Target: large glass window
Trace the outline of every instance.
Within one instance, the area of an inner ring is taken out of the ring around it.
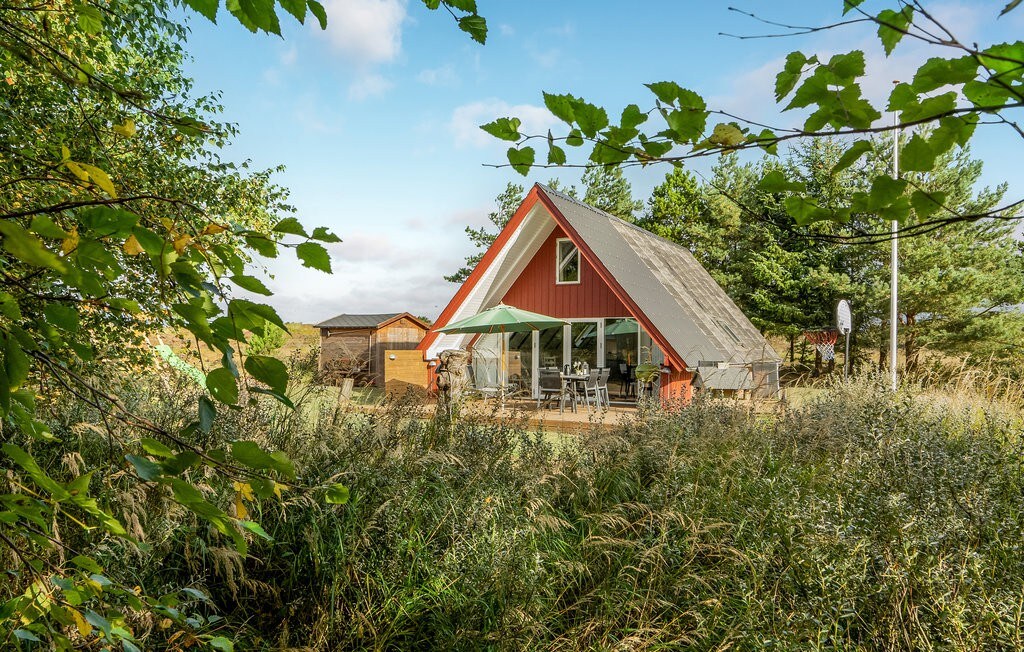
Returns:
[[[575,322],[571,324],[571,361],[574,366],[578,363],[586,363],[589,368],[597,368],[597,322],[586,322]]]
[[[557,266],[557,283],[580,283],[580,267],[579,250],[570,239],[557,239],[557,258],[556,262]]]
[[[542,368],[561,368],[563,364],[563,329],[560,325],[556,327],[539,331],[540,346],[539,344],[539,366]]]
[[[605,319],[604,336],[605,340],[605,366],[610,367],[609,388],[616,398],[624,399],[635,395],[635,381],[634,374],[639,356],[639,327],[637,321],[631,318]]]
[[[509,336],[508,351],[508,383],[529,393],[532,387],[532,373],[533,335],[532,331],[511,333]]]

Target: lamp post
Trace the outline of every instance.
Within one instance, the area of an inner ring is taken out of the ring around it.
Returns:
[[[891,221],[891,277],[890,300],[890,345],[889,349],[891,384],[893,392],[898,389],[897,359],[898,351],[897,333],[898,329],[898,272],[899,265],[898,254],[898,231],[899,225],[896,220]],[[894,131],[893,154],[893,175],[897,180],[900,176],[899,169],[899,139],[898,116],[894,112],[894,123],[896,127]]]

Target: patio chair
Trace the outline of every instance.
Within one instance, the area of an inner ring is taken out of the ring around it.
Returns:
[[[566,381],[558,371],[542,369],[539,373],[538,378],[539,391],[537,405],[538,410],[543,405],[547,405],[556,397],[559,401],[560,413],[564,413],[565,404],[567,400],[571,401],[571,411],[576,412],[576,395],[569,387]]]
[[[489,398],[496,398],[500,396],[501,391],[499,387],[486,386],[482,387],[478,385],[474,369],[472,363],[467,366],[467,375],[469,382],[469,391],[477,393],[485,400]]]
[[[611,367],[604,367],[599,369],[599,374],[597,384],[597,388],[599,399],[603,398],[605,407],[610,409],[610,399],[608,387],[608,382],[611,371]]]
[[[583,382],[584,401],[589,411],[592,398],[594,404],[595,410],[600,409],[601,405],[601,391],[599,386],[601,375],[601,369],[594,369],[589,372],[587,380]]]
[[[634,367],[625,363],[619,363],[620,379],[620,390],[625,397],[631,396],[633,391],[635,388],[635,382]]]

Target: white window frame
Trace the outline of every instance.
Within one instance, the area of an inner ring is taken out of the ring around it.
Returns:
[[[582,273],[581,259],[579,247],[569,238],[557,238],[556,243],[555,274],[555,279],[556,285],[572,285],[581,283]],[[565,281],[561,280],[561,272],[564,265],[561,259],[561,242],[567,242],[571,243],[575,250],[576,257],[577,277],[576,281]]]

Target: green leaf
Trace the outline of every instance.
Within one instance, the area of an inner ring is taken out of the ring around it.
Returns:
[[[44,215],[34,217],[30,225],[29,230],[44,238],[62,240],[71,236],[56,224],[51,217]]]
[[[206,386],[214,398],[226,404],[233,404],[237,403],[238,397],[238,388],[235,376],[227,369],[222,367],[213,370],[207,375],[206,382]]]
[[[574,103],[579,100],[573,96],[568,94],[557,95],[544,92],[543,97],[546,108],[556,117],[567,124],[572,125],[575,121],[575,114],[573,108]]]
[[[6,292],[0,291],[0,314],[11,320],[16,321],[21,319],[22,315],[18,301],[10,294]]]
[[[325,227],[316,227],[310,237],[316,240],[327,243],[337,243],[342,241],[340,237],[332,233]]]
[[[687,108],[661,112],[672,134],[665,134],[677,142],[683,143],[696,141],[703,136],[708,115],[706,111]]]
[[[294,467],[290,460],[281,453],[267,454],[256,442],[240,440],[232,442],[231,449],[232,457],[245,466],[257,470],[275,470],[290,478],[294,478]]]
[[[565,143],[570,146],[577,147],[583,145],[584,141],[581,132],[577,129],[572,129],[566,137]]]
[[[517,118],[502,117],[492,122],[479,126],[483,131],[499,139],[512,142],[516,142],[523,137],[518,130],[522,122]]]
[[[30,361],[17,339],[9,334],[5,334],[3,339],[4,359],[3,363],[9,391],[15,391],[27,380],[30,369]]]
[[[220,4],[220,0],[184,0],[186,5],[207,18],[212,22],[216,23],[216,18],[218,10]]]
[[[714,127],[712,135],[708,139],[710,143],[720,147],[726,148],[738,146],[745,142],[745,137],[741,129],[734,123],[719,123]]]
[[[472,39],[481,44],[486,43],[487,33],[487,27],[486,20],[482,17],[478,15],[472,15],[459,18],[458,23],[460,29],[470,35]]]
[[[259,523],[247,520],[241,520],[237,523],[245,529],[250,531],[256,534],[265,540],[272,541],[273,539],[262,527]]]
[[[76,6],[76,11],[78,15],[78,24],[81,29],[88,34],[93,35],[99,34],[103,29],[103,13],[96,7],[92,5],[83,3]]]
[[[251,22],[254,25],[261,30],[271,34],[280,35],[280,25],[276,10],[276,4],[274,0],[237,0],[239,8]]]
[[[167,458],[174,456],[174,452],[164,444],[152,438],[140,438],[140,445],[146,453],[156,457]]]
[[[622,111],[620,122],[621,127],[625,129],[634,129],[646,121],[648,117],[646,113],[642,112],[636,104],[630,104]]]
[[[962,84],[976,79],[978,71],[978,62],[973,56],[967,55],[959,58],[949,59],[938,57],[929,59],[919,67],[912,82],[913,89],[919,94],[933,91],[944,86]]]
[[[775,169],[765,174],[759,182],[757,187],[759,191],[768,193],[797,192],[803,192],[806,188],[806,183],[789,181],[783,171]]]
[[[45,247],[40,239],[13,221],[7,220],[0,220],[0,233],[3,237],[3,248],[19,260],[34,266],[50,268],[62,272],[66,269],[65,264],[52,252]]]
[[[233,299],[228,306],[228,313],[232,316],[238,327],[243,329],[262,332],[265,324],[269,322],[288,332],[287,328],[274,308],[268,305],[257,303],[243,299]]]
[[[555,165],[564,165],[567,160],[566,154],[563,149],[552,143],[549,145],[548,158],[548,164]]]
[[[330,256],[325,248],[321,244],[313,242],[306,242],[296,246],[296,255],[298,259],[302,261],[303,266],[319,270],[329,274],[332,272]]]
[[[913,8],[909,6],[904,6],[901,11],[886,9],[880,12],[875,19],[879,26],[877,32],[887,56],[891,54],[897,44],[903,37],[912,21],[914,12]]]
[[[828,219],[831,217],[831,213],[827,210],[819,206],[813,199],[802,195],[787,197],[784,203],[787,213],[794,218],[799,225],[805,225]]]
[[[308,237],[308,236],[304,228],[298,219],[294,217],[289,217],[281,220],[272,228],[273,232],[297,235],[304,237]]]
[[[306,0],[280,0],[280,5],[301,24],[303,24],[305,20],[307,9]]]
[[[606,111],[602,108],[586,102],[582,100],[578,100],[573,104],[573,109],[577,124],[584,135],[591,138],[595,137],[599,131],[607,127],[609,123]]]
[[[800,78],[804,65],[808,62],[807,58],[802,52],[794,51],[787,55],[785,64],[783,70],[778,73],[776,77],[775,90],[775,99],[778,103],[794,89]]]
[[[510,163],[514,170],[524,176],[528,174],[535,160],[535,150],[531,147],[524,147],[520,149],[512,147],[507,150],[507,156]]]
[[[349,489],[344,484],[333,484],[328,487],[326,493],[326,502],[330,504],[345,504],[349,501],[350,495]]]
[[[216,405],[205,396],[200,396],[198,404],[199,427],[202,432],[209,433],[216,417]]]
[[[261,255],[270,258],[276,258],[277,254],[277,243],[273,240],[265,236],[247,236],[245,241],[249,247],[256,251]]]
[[[20,640],[34,642],[42,642],[40,638],[30,631],[24,629],[18,628],[13,631],[14,636]]]
[[[64,501],[70,498],[69,492],[46,474],[31,455],[15,444],[7,443],[0,447],[18,466],[25,470],[35,483],[41,488],[49,492],[56,501]]]
[[[75,308],[63,304],[53,303],[49,303],[44,307],[43,311],[47,322],[56,326],[67,332],[77,332],[80,326],[79,314]]]
[[[162,467],[148,458],[142,456],[126,454],[125,459],[131,463],[135,469],[136,473],[142,480],[150,482],[157,481],[164,476]]]
[[[864,0],[844,0],[843,5],[843,13],[844,15],[864,2]]]
[[[831,170],[831,174],[835,175],[839,172],[848,168],[859,160],[865,154],[873,149],[873,144],[869,141],[865,140],[855,142],[838,160]]]
[[[230,277],[231,281],[240,287],[254,293],[269,296],[273,294],[265,285],[262,281],[254,277],[245,275],[238,275]]]
[[[288,382],[288,371],[284,363],[274,357],[255,355],[251,355],[246,358],[244,365],[245,370],[258,381],[262,382],[276,392],[284,395]]]
[[[660,101],[666,104],[674,105],[682,94],[683,90],[681,86],[677,83],[672,81],[663,81],[645,84],[655,95]]]
[[[901,148],[899,163],[900,170],[905,171],[919,171],[924,172],[932,170],[935,164],[936,157],[936,153],[930,144],[918,134],[914,134],[906,145]]]
[[[322,30],[326,29],[328,23],[326,11],[322,4],[316,0],[307,0],[307,4],[311,13],[316,17]]]
[[[924,220],[944,209],[944,203],[946,199],[946,193],[940,192],[927,193],[920,190],[915,190],[910,196],[911,205],[918,220]]]
[[[1004,15],[1017,8],[1020,4],[1022,0],[1011,0],[1003,9],[1000,13],[1000,16]]]

